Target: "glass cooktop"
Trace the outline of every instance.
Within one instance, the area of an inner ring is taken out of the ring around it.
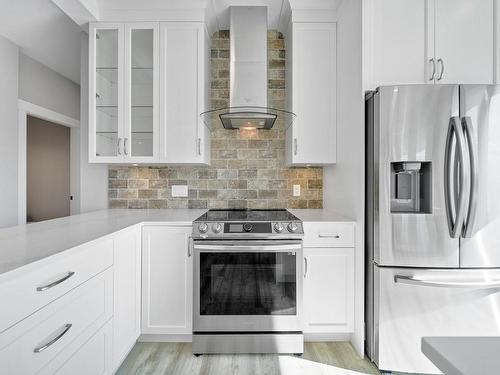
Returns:
[[[297,217],[285,209],[211,209],[194,221],[212,222],[211,221],[221,222],[242,221],[240,222],[255,221],[266,222],[285,221],[301,221]]]

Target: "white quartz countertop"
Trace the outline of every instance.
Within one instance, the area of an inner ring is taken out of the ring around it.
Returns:
[[[496,374],[500,373],[500,358],[499,354],[500,348],[500,337],[424,337],[422,340],[422,351],[431,361],[436,366],[446,375],[463,375]]]
[[[353,219],[329,210],[323,209],[287,209],[294,215],[304,222],[355,222],[355,220]]]
[[[206,211],[205,209],[154,209],[150,210],[130,209],[106,209],[47,221],[0,229],[0,275],[59,253],[105,236],[139,223],[173,223],[181,225],[189,225]],[[350,219],[327,210],[317,209],[291,209],[288,210],[305,222],[332,221],[354,221]]]
[[[108,209],[35,223],[0,229],[0,274],[1,274],[48,257],[126,228],[144,222],[155,222],[162,223],[169,222],[189,225],[206,211],[198,209],[166,209],[144,210]]]

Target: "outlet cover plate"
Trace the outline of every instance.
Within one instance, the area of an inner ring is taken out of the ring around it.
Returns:
[[[172,197],[188,197],[188,186],[186,185],[173,185],[172,188]]]
[[[295,197],[299,197],[301,193],[300,185],[293,185],[293,196]]]

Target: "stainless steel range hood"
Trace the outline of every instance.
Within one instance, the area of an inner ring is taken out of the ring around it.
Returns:
[[[292,112],[267,107],[267,85],[268,81],[267,70],[268,59],[267,54],[267,7],[261,6],[232,6],[230,10],[230,107],[211,110],[201,114],[203,121],[211,128],[222,124],[225,129],[238,129],[245,128],[270,129],[278,119],[284,121],[286,127],[290,125],[295,116]]]

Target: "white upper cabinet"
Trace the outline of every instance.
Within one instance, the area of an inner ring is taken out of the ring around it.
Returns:
[[[207,32],[203,23],[171,22],[161,24],[161,107],[161,150],[160,163],[206,164],[210,161],[209,132],[200,117],[200,113],[206,110],[209,97],[209,58],[210,42]]]
[[[494,15],[495,9],[494,4],[495,0],[435,0],[429,1],[430,5],[434,2],[434,8],[429,11],[434,10],[434,52],[430,42],[428,54],[429,58],[435,57],[436,69],[435,79],[436,83],[454,83],[489,84],[494,83]]]
[[[158,83],[159,79],[158,28],[157,23],[111,24],[106,23],[99,23],[90,25],[89,48],[89,161],[106,163],[121,162],[157,162],[159,153],[159,115],[158,106],[159,96]]]
[[[494,0],[367,0],[366,5],[365,30],[365,57],[366,89],[372,89],[382,85],[433,83],[494,83],[495,57],[494,33],[495,15]]]
[[[322,165],[336,163],[336,24],[327,22],[290,22],[287,38],[287,109],[297,114],[293,125],[288,128],[286,134],[286,153],[287,163],[291,165]]]
[[[107,163],[150,163],[207,164],[210,159],[210,145],[209,132],[198,115],[205,110],[209,101],[210,41],[204,24],[200,22],[171,22],[167,23],[143,22],[139,23],[95,23],[90,25],[89,42],[89,161]]]
[[[366,34],[368,50],[365,57],[369,76],[375,82],[372,88],[382,85],[390,85],[416,83],[426,83],[426,70],[424,62],[426,58],[426,6],[427,0],[371,0],[367,2],[368,9],[366,22],[367,30]]]

